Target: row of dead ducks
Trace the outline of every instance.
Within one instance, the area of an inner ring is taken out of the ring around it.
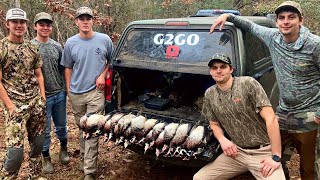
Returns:
[[[125,148],[130,144],[134,144],[144,146],[145,153],[148,151],[154,150],[157,157],[161,155],[164,157],[180,157],[188,161],[191,157],[195,158],[203,152],[204,148],[210,140],[211,136],[211,133],[207,131],[206,127],[202,125],[192,125],[189,123],[170,123],[162,122],[157,119],[148,119],[141,115],[135,115],[131,113],[127,114],[121,113],[116,113],[112,115],[88,114],[84,116],[80,119],[80,127],[84,132],[84,138],[88,139],[89,138],[104,135],[106,141],[115,140],[115,144],[123,144]]]

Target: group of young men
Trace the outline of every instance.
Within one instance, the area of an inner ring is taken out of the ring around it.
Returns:
[[[292,1],[286,1],[275,9],[277,29],[262,27],[241,17],[230,14],[222,14],[214,23],[211,28],[211,34],[220,24],[220,31],[225,22],[229,21],[260,38],[270,50],[280,91],[280,101],[275,114],[268,98],[261,85],[254,79],[250,77],[232,77],[234,68],[229,57],[223,54],[215,54],[209,62],[210,73],[216,84],[208,89],[205,94],[202,112],[208,120],[214,135],[221,145],[223,152],[218,158],[201,169],[194,175],[193,179],[229,179],[246,171],[250,171],[256,179],[272,179],[277,180],[286,178],[281,163],[285,164],[286,159],[281,160],[283,147],[290,140],[294,145],[300,155],[300,172],[303,180],[319,179],[320,159],[319,139],[318,139],[320,120],[320,37],[313,34],[303,25],[303,18],[300,4]],[[31,178],[39,177],[40,172],[53,173],[53,168],[49,154],[50,141],[51,117],[55,125],[56,133],[60,141],[60,160],[64,165],[69,162],[67,148],[66,95],[70,98],[76,122],[79,126],[80,117],[90,112],[102,112],[104,105],[104,89],[108,66],[113,49],[112,41],[107,35],[93,31],[93,14],[91,9],[87,7],[81,7],[76,11],[75,20],[79,33],[68,39],[63,50],[60,44],[50,38],[53,20],[51,16],[44,12],[38,13],[34,19],[34,28],[38,34],[31,42],[24,39],[28,20],[24,11],[17,8],[8,10],[6,17],[6,26],[9,31],[9,35],[0,41],[0,97],[4,104],[7,153],[0,174],[2,179],[16,179],[23,159],[24,135],[26,130],[31,148],[30,159]],[[98,137],[84,140],[80,129],[79,135],[80,143],[81,161],[78,166],[85,174],[84,179],[94,179],[97,171]],[[44,160],[41,167],[41,152]]]
[[[105,79],[108,69],[108,61],[110,61],[113,50],[113,43],[108,35],[93,31],[93,11],[87,7],[81,7],[76,11],[75,20],[79,33],[69,38],[66,43],[64,48],[57,42],[51,39],[53,19],[50,14],[43,12],[38,13],[34,18],[34,28],[36,32],[36,37],[30,41],[24,39],[27,28],[27,20],[26,12],[18,8],[8,9],[6,16],[6,26],[10,34],[0,41],[0,99],[4,102],[6,156],[0,170],[0,179],[16,179],[23,160],[25,131],[31,148],[29,156],[30,179],[40,178],[40,173],[54,173],[49,151],[50,145],[51,119],[55,125],[55,132],[60,142],[60,149],[59,158],[62,164],[69,164],[67,144],[66,98],[69,97],[74,113],[77,125],[79,125],[80,117],[91,112],[102,112],[104,108],[104,93]],[[97,168],[98,146],[98,138],[92,138],[84,141],[81,130],[79,133],[80,143],[81,162],[79,162],[79,169],[84,172],[84,180],[95,179]]]

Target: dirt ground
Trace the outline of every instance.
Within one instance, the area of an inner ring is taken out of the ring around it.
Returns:
[[[193,175],[199,169],[193,168],[179,167],[166,164],[150,159],[126,149],[122,146],[117,146],[112,142],[107,143],[103,141],[103,138],[100,138],[99,148],[98,179],[115,180],[119,179],[128,180],[191,180]],[[80,180],[83,176],[83,172],[77,170],[77,165],[80,159],[78,141],[78,129],[76,126],[70,106],[68,106],[68,111],[67,115],[68,121],[68,150],[70,158],[70,163],[67,165],[60,164],[58,160],[59,152],[59,142],[52,130],[52,143],[50,149],[51,157],[54,167],[55,173],[47,175],[43,174],[43,177],[54,180]],[[0,163],[2,163],[5,155],[4,133],[4,125],[3,112],[0,105]],[[290,179],[296,180],[300,179],[298,167],[299,167],[298,155],[294,155],[289,163],[290,171]],[[25,160],[21,168],[19,175],[20,180],[28,178],[28,158],[29,146],[27,142],[25,142]],[[246,173],[231,179],[234,180],[254,180],[254,177],[250,173]]]

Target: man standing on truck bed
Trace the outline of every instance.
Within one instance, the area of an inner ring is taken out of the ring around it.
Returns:
[[[41,172],[41,154],[44,141],[45,119],[46,115],[45,106],[45,93],[43,76],[41,70],[42,60],[38,53],[36,46],[25,40],[24,36],[27,30],[27,21],[26,12],[18,8],[8,9],[6,16],[6,26],[9,31],[9,35],[0,41],[0,98],[3,102],[5,106],[4,110],[5,124],[5,136],[6,156],[0,171],[0,179],[17,179],[18,173],[22,163],[24,154],[24,142],[27,138],[29,142],[31,151],[29,155],[30,159],[29,167],[30,171],[29,175],[29,179],[38,178]],[[27,131],[27,137],[24,136]]]
[[[250,171],[256,179],[261,179],[284,180],[285,178],[280,162],[281,156],[281,142],[279,125],[269,100],[263,88],[256,80],[251,77],[232,77],[233,68],[229,57],[223,54],[215,54],[209,62],[210,73],[216,84],[207,89],[205,93],[203,107],[202,111],[209,123],[214,135],[219,142],[224,153],[219,156],[216,160],[210,163],[198,171],[194,176],[193,180],[229,179],[246,171]],[[225,137],[223,129],[230,136],[230,140]]]
[[[104,110],[105,98],[104,96],[105,80],[108,70],[108,61],[110,61],[113,49],[112,41],[108,35],[93,31],[93,13],[91,9],[87,7],[79,7],[76,12],[76,18],[75,22],[79,29],[79,33],[69,38],[66,42],[61,63],[65,68],[66,89],[71,102],[72,107],[77,125],[80,127],[80,118],[87,113],[100,113]],[[79,169],[83,171],[85,175],[84,180],[95,179],[97,169],[98,147],[98,137],[94,137],[84,140],[83,137],[83,132],[79,127],[80,143],[80,151],[82,160],[79,164]]]
[[[231,14],[223,14],[215,21],[210,30],[211,33],[220,24],[220,31],[227,20],[259,37],[268,47],[270,51],[278,83],[280,91],[280,103],[277,108],[283,144],[289,140],[293,142],[300,156],[300,171],[302,179],[319,179],[320,159],[320,150],[319,145],[320,137],[317,141],[317,129],[320,124],[320,37],[313,34],[303,25],[302,9],[298,3],[291,1],[286,1],[278,6],[275,11],[276,15],[276,24],[278,29],[262,27],[239,16],[235,16]],[[317,152],[317,158],[315,158],[315,152]]]

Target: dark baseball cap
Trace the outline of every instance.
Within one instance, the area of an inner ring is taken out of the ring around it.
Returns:
[[[213,55],[208,64],[209,68],[210,67],[214,64],[213,63],[218,61],[231,65],[231,61],[229,57],[226,55],[221,53],[217,53]]]
[[[278,6],[275,10],[275,13],[278,14],[283,11],[287,10],[291,8],[291,9],[295,9],[298,13],[300,13],[301,16],[302,14],[302,10],[300,4],[296,2],[292,1],[286,1],[284,2]]]

